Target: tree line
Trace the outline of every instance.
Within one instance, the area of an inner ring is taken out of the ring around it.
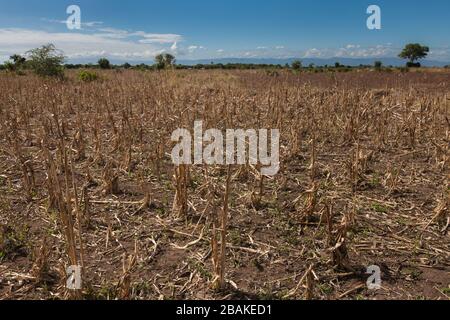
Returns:
[[[308,66],[303,66],[300,60],[293,61],[290,65],[258,64],[232,63],[225,64],[219,63],[203,64],[199,64],[191,66],[176,64],[176,57],[168,53],[163,53],[156,56],[153,64],[149,65],[142,63],[134,66],[128,63],[117,65],[111,64],[109,60],[105,58],[98,59],[97,64],[74,64],[66,63],[66,59],[62,52],[56,48],[53,44],[49,44],[26,52],[24,56],[17,54],[12,55],[9,61],[5,62],[0,68],[9,71],[21,74],[28,69],[34,71],[37,75],[44,76],[64,77],[64,69],[127,69],[150,70],[179,69],[223,69],[227,70],[238,69],[266,69],[270,70],[283,69],[290,69],[295,71],[306,70],[312,70],[315,72],[321,72],[327,70],[349,71],[354,67],[342,65],[337,61],[334,66],[315,66],[313,63]],[[420,60],[426,58],[430,50],[429,47],[416,43],[406,45],[399,55],[400,58],[407,59],[406,67],[421,67]],[[374,68],[378,70],[384,69],[381,61],[377,61],[372,65],[361,65],[355,68]]]

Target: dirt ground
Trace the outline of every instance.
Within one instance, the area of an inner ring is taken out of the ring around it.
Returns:
[[[72,263],[61,207],[51,205],[51,193],[69,206],[78,261],[83,266],[83,288],[78,298],[90,299],[450,299],[449,177],[450,91],[450,74],[447,70],[431,73],[361,72],[314,74],[283,72],[276,74],[259,71],[169,71],[165,72],[105,71],[97,82],[81,83],[73,72],[62,82],[27,76],[0,75],[0,299],[68,299],[65,268]],[[223,166],[190,166],[187,190],[187,211],[184,215],[174,214],[174,197],[177,183],[170,157],[171,147],[170,134],[176,128],[192,129],[193,120],[203,119],[209,128],[279,128],[281,132],[281,170],[275,177],[261,177],[256,166],[232,166],[230,187],[225,266],[226,288],[215,291],[212,244],[214,218],[222,211],[227,168]],[[381,268],[381,289],[368,290],[366,269],[373,264]]]

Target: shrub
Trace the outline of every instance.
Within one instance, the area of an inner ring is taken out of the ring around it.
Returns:
[[[60,51],[57,50],[53,44],[49,44],[38,48],[28,51],[29,59],[28,64],[35,74],[40,76],[61,77],[61,79],[64,75],[64,69],[63,65],[65,58]]]
[[[292,69],[295,70],[300,70],[302,67],[302,62],[298,60],[294,61],[292,63]]]
[[[381,61],[375,61],[374,65],[375,67],[375,69],[379,70],[381,69],[383,65]]]
[[[98,79],[98,75],[97,73],[85,70],[83,70],[78,73],[78,79],[81,81],[86,82],[90,82],[94,81]]]
[[[98,60],[98,65],[99,65],[101,69],[110,69],[111,67],[111,65],[108,59],[104,58],[102,58]]]
[[[15,67],[14,63],[13,63],[9,61],[8,61],[6,62],[5,62],[3,66],[5,67],[3,68],[9,72],[11,72],[15,71]]]
[[[406,66],[409,68],[420,68],[421,66],[421,64],[417,62],[418,63],[411,62],[407,62]]]
[[[15,54],[11,56],[10,57],[10,61],[6,61],[3,65],[0,65],[0,70],[5,70],[9,72],[17,72],[15,73],[21,75],[26,74],[22,71],[27,67],[27,62],[25,58],[20,55],[16,54]]]
[[[160,54],[155,57],[155,69],[160,70],[167,68],[173,67],[175,64],[176,63],[176,59],[173,55],[165,53],[166,54]]]

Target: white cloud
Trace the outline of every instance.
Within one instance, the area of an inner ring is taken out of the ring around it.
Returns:
[[[207,49],[204,46],[192,45],[188,47],[188,49],[189,53],[193,53],[198,50],[202,50]]]
[[[87,22],[81,22],[81,27],[86,27],[91,28],[99,26],[103,24],[103,22],[101,21],[89,21]],[[46,22],[63,24],[67,24],[67,20],[59,20],[53,19],[41,18],[41,20]]]
[[[368,47],[362,47],[361,45],[349,44],[344,47],[340,48],[326,48],[320,49],[314,48],[306,50],[303,56],[305,58],[330,58],[335,57],[346,58],[357,58],[396,57],[399,51],[399,48],[394,48],[391,44],[370,46]]]
[[[160,52],[164,51],[165,46],[141,43],[124,39],[118,39],[112,38],[107,34],[90,34],[74,32],[52,32],[23,29],[8,28],[10,29],[0,29],[0,56],[8,56],[15,53],[20,53],[22,54],[31,49],[49,43],[53,43],[58,48],[62,50],[68,58],[87,58],[92,57],[107,56],[119,58],[146,59],[150,59]]]
[[[94,35],[116,39],[139,38],[138,42],[144,44],[170,44],[183,41],[183,36],[176,34],[163,34],[149,33],[142,31],[131,31],[120,29],[106,27],[104,28],[100,28],[95,31],[98,32]]]
[[[359,44],[348,44],[340,48],[312,48],[304,50],[294,50],[280,46],[263,49],[265,47],[257,47],[253,50],[233,51],[224,51],[222,48],[212,53],[212,57],[224,57],[226,52],[226,57],[243,58],[276,58],[280,59],[289,58],[320,58],[324,59],[329,58],[392,58],[397,56],[401,49],[390,44],[382,44],[370,46],[363,46]],[[450,48],[436,48],[430,52],[429,59],[448,61],[450,60]]]
[[[306,58],[321,58],[323,54],[322,51],[319,50],[315,48],[313,48],[306,51],[303,57]]]
[[[144,43],[149,44],[156,43],[161,44],[176,43],[182,41],[183,39],[181,35],[173,34],[150,34],[143,32],[137,32],[129,34],[132,36],[140,36],[144,38],[144,39],[139,40],[140,43]]]
[[[84,26],[82,25],[89,27],[94,27],[100,25],[101,25],[104,23],[100,21],[93,21],[91,22],[82,22],[81,25]]]
[[[116,39],[124,39],[132,37],[142,38],[138,42],[145,44],[168,44],[183,41],[183,36],[176,34],[163,34],[149,33],[142,31],[131,31],[120,29],[108,27],[98,27],[104,24],[100,21],[92,21],[90,22],[81,22],[82,27],[94,28],[95,32],[98,32],[94,35],[98,36]],[[67,20],[59,20],[43,18],[40,20],[53,23],[67,24]]]
[[[171,50],[173,54],[178,55],[182,55],[183,57],[184,53],[184,50],[180,49],[177,42],[174,42],[172,46],[170,47],[170,51]]]
[[[84,59],[88,58],[95,61],[96,57],[107,57],[131,61],[144,61],[148,62],[156,55],[163,52],[169,52],[186,59],[210,59],[222,57],[251,58],[324,58],[342,57],[369,58],[396,57],[401,48],[388,44],[369,46],[363,46],[356,44],[347,44],[340,48],[312,48],[305,50],[293,50],[282,46],[270,47],[260,46],[250,50],[234,51],[221,49],[215,50],[196,44],[184,45],[184,36],[170,33],[162,34],[117,29],[104,26],[95,28],[101,22],[93,22],[93,29],[86,30],[54,32],[39,30],[12,28],[0,28],[0,63],[7,60],[9,56],[16,53],[22,54],[29,50],[52,42],[57,48],[62,50],[69,59]],[[450,61],[450,47],[433,47],[429,55],[429,59],[445,61]]]
[[[446,61],[446,62],[450,61],[450,47],[440,47],[436,48],[431,48],[430,52],[429,53],[428,58],[433,60]]]
[[[112,38],[115,39],[124,39],[128,37],[129,36],[129,32],[125,30],[118,29],[114,28],[106,27],[104,28],[100,28],[95,31],[99,33],[94,34],[97,36]]]

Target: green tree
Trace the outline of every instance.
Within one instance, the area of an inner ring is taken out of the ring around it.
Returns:
[[[175,56],[174,56],[170,54],[165,54],[165,59],[166,67],[169,67],[174,65],[176,61]]]
[[[164,54],[160,54],[155,57],[155,62],[157,70],[158,69],[163,69],[168,68],[174,66],[174,65],[176,61],[175,57],[173,55],[166,53]]]
[[[10,56],[10,61],[5,62],[4,68],[7,70],[12,72],[13,71],[19,72],[23,70],[25,68],[26,64],[26,58],[18,54],[15,54]]]
[[[15,67],[14,63],[13,63],[10,61],[6,61],[4,64],[4,69],[10,72],[11,72],[15,71]]]
[[[383,64],[381,61],[375,61],[374,65],[377,70],[381,69]]]
[[[101,69],[110,69],[111,67],[110,61],[109,60],[105,58],[102,58],[98,60],[98,64]]]
[[[28,65],[37,75],[41,76],[45,76],[64,77],[64,69],[63,65],[65,60],[65,58],[61,51],[57,50],[53,44],[48,44],[41,47],[33,49],[27,52],[28,58]]]
[[[293,70],[300,70],[302,67],[302,62],[300,60],[296,60],[292,62],[291,66]]]
[[[22,65],[26,62],[26,58],[22,57],[21,55],[15,54],[11,56],[10,55],[10,59],[14,62],[15,65]]]
[[[420,66],[419,62],[416,65],[416,61],[425,58],[428,54],[430,50],[428,46],[423,46],[417,43],[413,43],[415,44],[407,44],[405,47],[399,55],[400,58],[405,59],[409,59],[408,65],[411,66]]]

